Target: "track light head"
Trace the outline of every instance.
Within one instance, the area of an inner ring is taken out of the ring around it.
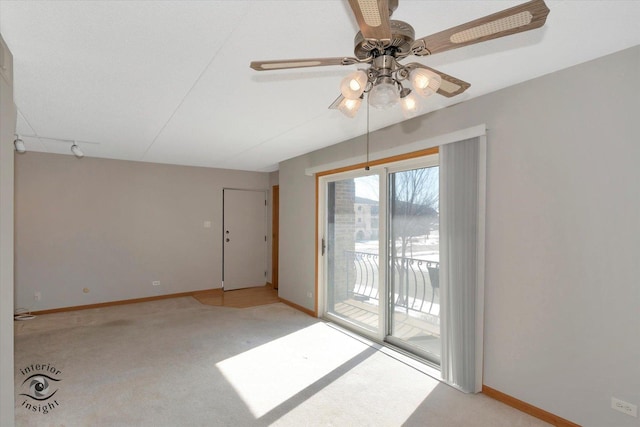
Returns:
[[[74,142],[71,147],[71,151],[77,158],[81,158],[84,157],[84,154],[77,144]]]
[[[16,138],[14,141],[14,146],[16,151],[21,154],[25,153],[27,151],[23,140],[16,134]]]

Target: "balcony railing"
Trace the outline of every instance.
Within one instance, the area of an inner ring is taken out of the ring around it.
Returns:
[[[410,258],[394,257],[390,264],[392,268],[391,276],[395,308],[399,307],[414,311],[431,314],[436,296],[436,291],[439,287],[439,262]],[[375,254],[352,251],[345,251],[347,270],[348,297],[357,300],[379,300],[378,278],[379,256]]]

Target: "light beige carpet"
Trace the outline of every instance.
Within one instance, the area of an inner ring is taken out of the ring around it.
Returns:
[[[189,297],[168,300],[40,316],[30,321],[16,322],[15,344],[16,426],[295,426],[543,426],[547,424],[482,395],[465,395],[326,323],[312,318],[281,303],[243,309],[206,306]],[[34,394],[43,377],[27,379],[35,372],[36,365],[49,376],[39,398],[51,397],[39,402],[21,394]]]

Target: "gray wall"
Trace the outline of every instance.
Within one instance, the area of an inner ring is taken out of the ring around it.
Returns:
[[[640,405],[640,261],[640,127],[638,123],[640,108],[640,46],[506,89],[376,132],[371,138],[373,152],[485,123],[488,128],[485,345],[484,384],[584,426],[638,426],[638,420],[610,409],[612,396]],[[305,294],[314,290],[314,179],[304,176],[304,169],[351,157],[363,144],[353,140],[284,162],[280,166],[281,214],[280,295],[310,309],[313,303]]]
[[[29,152],[16,159],[15,223],[16,241],[15,250],[16,306],[39,310],[200,290],[222,287],[222,188],[269,189],[269,173],[264,173],[177,166],[91,158],[77,159],[71,156]],[[42,300],[34,301],[35,291],[41,292]],[[161,287],[152,287],[152,281],[161,281]],[[212,228],[204,228],[204,221],[211,221]]]
[[[3,60],[0,66],[0,426],[12,426],[14,422],[14,408],[13,317],[14,309],[13,305],[14,295],[14,255],[13,251],[14,239],[14,136],[16,121],[16,109],[13,99],[12,66],[12,56],[0,35],[0,47]]]
[[[279,244],[279,296],[289,301],[312,310],[314,309],[315,281],[315,179],[305,175],[305,168],[310,166],[308,155],[287,161],[280,165],[279,178],[280,193]]]

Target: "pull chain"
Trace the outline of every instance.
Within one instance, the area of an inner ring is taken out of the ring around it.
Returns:
[[[366,128],[366,162],[365,169],[366,171],[370,170],[369,163],[369,139],[370,135],[369,126],[369,94],[367,94],[367,107]]]

